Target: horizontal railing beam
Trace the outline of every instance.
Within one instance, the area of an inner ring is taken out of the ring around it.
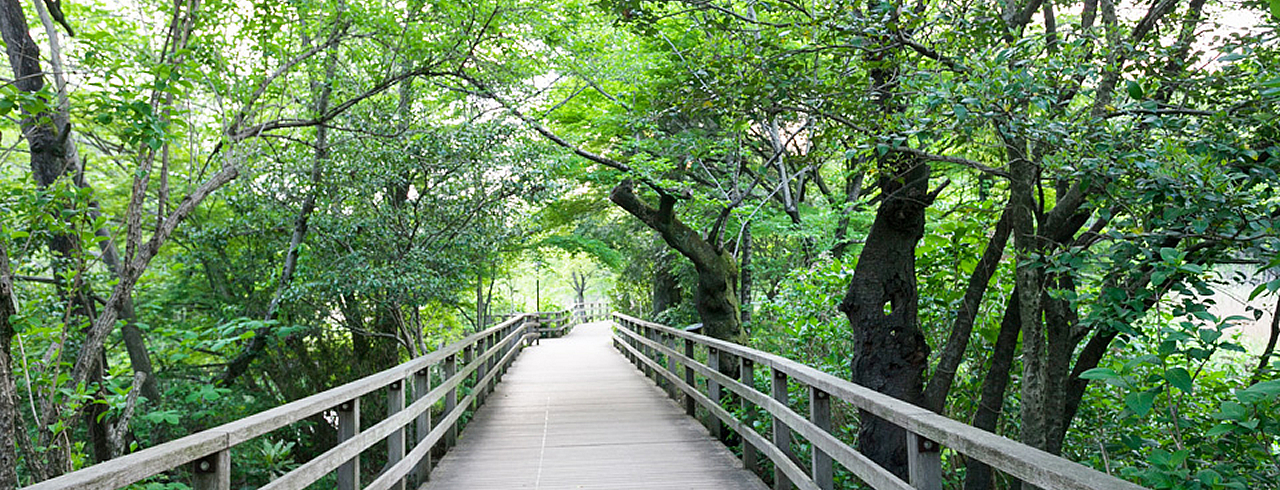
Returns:
[[[28,490],[60,490],[64,489],[107,490],[123,487],[218,452],[230,449],[244,442],[269,433],[335,407],[342,403],[382,389],[396,381],[403,381],[423,369],[439,363],[489,335],[510,328],[514,328],[508,339],[520,334],[526,329],[517,322],[523,322],[528,315],[519,315],[420,357],[344,385],[207,430],[149,448],[27,487]]]
[[[849,446],[828,432],[818,427],[777,400],[717,371],[665,346],[649,340],[629,330],[621,330],[631,338],[676,359],[682,364],[706,378],[714,381],[727,388],[782,420],[784,424],[819,448],[864,481],[876,488],[911,490],[912,487]],[[772,447],[772,441],[766,441]]]
[[[729,412],[697,389],[665,370],[661,365],[630,345],[623,343],[622,347],[626,349],[637,359],[671,382],[728,427],[750,442],[769,458],[774,461],[775,465],[791,478],[794,484],[802,490],[821,490],[812,481],[803,469],[790,460],[781,450],[774,446],[763,436],[740,422]]]
[[[305,488],[393,433],[402,428],[445,396],[448,391],[458,387],[486,360],[499,351],[500,347],[495,346],[473,360],[448,379],[403,410],[358,433],[354,437],[339,444],[288,473],[262,487],[262,490],[299,490]],[[463,403],[459,403],[452,412],[458,413],[463,412],[474,396],[474,391]],[[503,340],[508,340],[519,334],[518,329]],[[428,438],[426,443],[432,445],[436,442]],[[491,377],[486,375],[485,382]]]
[[[925,409],[874,391],[786,358],[725,341],[642,320],[615,312],[613,317],[629,332],[631,326],[652,329],[692,341],[703,346],[749,360],[757,366],[781,371],[794,381],[822,391],[927,439],[985,463],[1018,479],[1045,488],[1080,490],[1146,490],[1139,486],[1021,443],[975,428]],[[726,386],[725,379],[716,379]],[[646,344],[650,349],[658,346]],[[637,334],[636,339],[644,336]]]

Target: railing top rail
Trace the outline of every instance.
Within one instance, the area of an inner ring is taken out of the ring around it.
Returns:
[[[414,374],[422,369],[441,362],[490,335],[523,321],[532,314],[517,315],[499,324],[475,333],[432,352],[374,374],[350,382],[334,388],[212,428],[29,486],[27,490],[75,488],[112,488],[133,483],[221,450],[229,448],[337,406],[342,403],[375,391]]]
[[[750,360],[758,366],[776,369],[796,381],[818,389],[908,430],[988,464],[1017,478],[1046,488],[1146,490],[1140,486],[1013,440],[979,429],[786,358],[726,341],[643,320],[616,312],[612,315],[619,320],[656,330]]]

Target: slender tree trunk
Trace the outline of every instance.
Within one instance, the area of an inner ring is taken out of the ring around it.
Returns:
[[[1004,253],[1010,233],[1008,213],[1006,211],[997,223],[995,231],[988,242],[987,247],[971,275],[966,292],[951,328],[948,340],[940,356],[933,375],[929,381],[924,394],[924,407],[941,414],[948,394],[954,381],[956,371],[963,359],[983,297]]]
[[[1250,385],[1255,384],[1261,381],[1264,372],[1268,369],[1271,355],[1273,354],[1278,338],[1280,338],[1280,299],[1278,299],[1274,309],[1269,331],[1269,339],[1265,348],[1260,356],[1258,365],[1254,373],[1251,378]]]
[[[838,259],[843,259],[850,243],[848,235],[851,214],[855,211],[856,204],[861,194],[865,172],[855,170],[854,159],[846,159],[845,200],[840,210],[840,214],[834,236],[835,244],[832,250],[833,256]]]
[[[109,407],[102,403],[91,403],[86,409],[86,419],[94,462],[100,463],[112,458],[112,452],[108,434],[109,430],[107,416],[107,411]],[[104,400],[107,392],[103,387],[103,372],[108,369],[105,349],[100,349],[100,369],[92,374],[87,388],[93,391],[93,397],[98,400]]]
[[[476,298],[476,331],[483,330],[487,325],[485,312],[484,279],[482,261],[478,261],[476,267],[476,286],[475,290]]]
[[[753,308],[752,303],[752,262],[753,242],[751,230],[751,224],[748,222],[744,228],[740,244],[740,249],[739,256],[741,257],[740,274],[741,278],[740,283],[740,295],[741,321],[745,325],[751,321]]]
[[[330,150],[327,140],[328,126],[322,124],[317,126],[315,152],[310,173],[311,187],[299,209],[294,221],[294,227],[285,256],[276,290],[263,317],[269,323],[257,329],[242,352],[229,362],[221,377],[216,382],[221,386],[229,386],[250,367],[253,361],[265,351],[271,327],[270,322],[277,319],[280,305],[291,284],[296,268],[302,242],[305,238],[309,228],[309,220],[315,209],[318,194],[323,183],[323,171],[329,160]],[[317,92],[315,107],[315,114],[324,114],[328,112],[333,81],[335,77],[336,54],[331,50],[325,60],[325,76],[324,81],[316,84]]]
[[[154,375],[153,368],[144,336],[137,324],[133,300],[131,296],[123,300],[121,307],[120,317],[124,322],[121,331],[125,347],[129,357],[131,366],[134,372],[143,372],[145,376],[140,393],[153,403],[158,403],[161,399],[158,383],[158,377]],[[118,251],[108,230],[104,228],[97,230],[96,235],[105,238],[99,245],[102,260],[114,277],[120,277],[120,268]],[[97,216],[96,205],[91,207],[91,214]]]
[[[983,383],[979,402],[972,420],[973,427],[995,433],[1003,406],[1005,392],[1009,382],[1020,331],[1018,294],[1016,290],[1007,303],[996,342],[990,357],[990,364]],[[991,488],[992,475],[990,466],[969,457],[966,461],[966,477],[964,489],[969,490],[987,490]]]

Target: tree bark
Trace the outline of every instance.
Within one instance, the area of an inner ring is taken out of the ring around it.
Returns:
[[[9,317],[17,314],[11,271],[9,265],[9,258],[3,241],[0,241],[0,489],[12,489],[18,487],[16,447],[18,432],[23,426],[19,421],[18,398],[12,367],[11,344],[15,331]]]
[[[752,305],[752,256],[753,242],[751,230],[751,224],[748,222],[744,228],[740,244],[740,251],[739,256],[741,257],[740,274],[741,278],[740,283],[740,294],[741,322],[745,325],[751,321],[753,308]]]
[[[1258,365],[1251,377],[1250,385],[1255,384],[1261,381],[1263,374],[1268,367],[1271,355],[1273,354],[1278,338],[1280,338],[1280,299],[1278,299],[1276,306],[1273,311],[1273,316],[1271,320],[1269,332],[1269,339],[1259,359]]]
[[[1003,405],[1005,392],[1008,385],[1021,327],[1018,315],[1020,310],[1017,291],[1013,292],[1006,306],[997,340],[990,357],[990,364],[983,383],[979,402],[972,420],[973,427],[995,433]],[[983,462],[968,457],[966,461],[966,477],[964,489],[969,490],[989,490],[991,486],[991,468]]]
[[[659,207],[655,209],[644,202],[634,192],[634,183],[630,180],[624,180],[612,189],[609,199],[658,233],[667,244],[687,258],[694,264],[698,277],[698,282],[694,297],[695,307],[703,323],[703,331],[706,335],[725,340],[741,340],[742,335],[737,294],[738,273],[735,259],[723,250],[711,243],[681,221],[674,214],[675,198],[669,195],[661,195]]]
[[[918,294],[915,273],[915,248],[924,231],[926,209],[937,195],[928,192],[929,166],[914,160],[886,161],[885,167],[903,169],[895,175],[886,175],[879,180],[882,193],[885,197],[878,209],[846,294],[839,307],[850,321],[855,350],[851,363],[851,381],[913,404],[922,402],[923,373],[927,365],[929,349],[918,321]],[[907,475],[906,435],[904,429],[863,411],[859,433],[859,450],[873,461],[903,478]]]

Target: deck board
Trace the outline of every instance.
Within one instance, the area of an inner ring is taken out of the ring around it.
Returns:
[[[448,452],[423,488],[432,490],[535,489],[739,489],[762,490],[766,488],[755,476],[744,470],[728,450],[708,436],[704,428],[680,409],[612,347],[609,323],[583,324],[561,339],[546,339],[521,354],[460,437],[458,446]]]

